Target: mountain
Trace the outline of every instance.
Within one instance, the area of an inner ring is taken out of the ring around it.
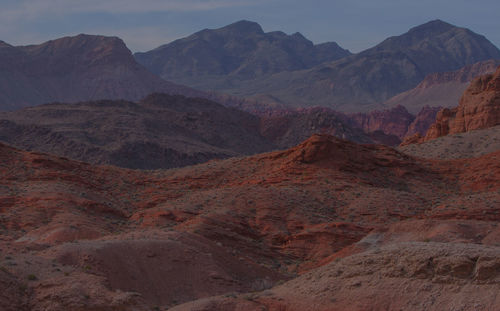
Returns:
[[[145,169],[168,168],[195,164],[213,159],[256,153],[272,150],[275,146],[259,134],[259,119],[251,114],[223,106],[205,99],[184,97],[179,95],[153,94],[138,102],[106,100],[73,104],[64,104],[58,103],[42,105],[11,112],[0,113],[0,140],[25,149],[47,152],[70,158],[97,164],[109,164],[123,167]]]
[[[456,106],[467,87],[472,80],[478,76],[487,74],[494,73],[497,68],[500,64],[500,60],[490,60],[466,66],[456,71],[435,73],[426,76],[423,81],[418,84],[415,88],[397,95],[385,102],[384,105],[391,106],[404,105],[411,113],[416,113],[425,106],[436,107],[443,107],[450,108]]]
[[[243,20],[218,29],[206,29],[186,37],[161,46],[148,52],[135,54],[135,59],[151,71],[165,79],[206,90],[212,90],[223,91],[227,89],[237,89],[240,85],[244,85],[246,80],[252,80],[270,74],[310,68],[321,63],[338,59],[350,55],[349,51],[343,49],[333,42],[315,45],[299,33],[288,35],[279,31],[265,33],[258,23]]]
[[[494,309],[497,304],[498,281],[498,237],[500,173],[499,151],[478,158],[442,161],[413,158],[389,147],[377,145],[360,145],[326,135],[314,135],[300,144],[287,150],[218,161],[172,170],[143,171],[91,165],[45,154],[24,151],[0,144],[0,250],[0,289],[6,289],[0,300],[4,310],[166,310],[323,310],[346,309],[403,310],[482,309]]]
[[[415,88],[428,74],[457,70],[467,65],[491,59],[500,59],[500,51],[484,37],[464,28],[460,28],[439,20],[435,20],[411,29],[405,34],[388,38],[376,46],[357,54],[334,61],[321,64],[311,69],[277,74],[247,83],[240,88],[234,89],[233,93],[243,96],[268,95],[290,106],[327,106],[339,111],[350,112],[365,112],[383,107],[382,103],[399,93]]]
[[[0,43],[0,110],[13,110],[18,108],[50,102],[72,102],[105,99],[115,99],[138,100],[154,92],[161,92],[194,96],[204,96],[201,92],[165,81],[151,73],[147,69],[136,63],[131,53],[120,38],[112,37],[82,35],[67,37],[49,41],[39,45],[20,46],[16,47],[4,43]]]

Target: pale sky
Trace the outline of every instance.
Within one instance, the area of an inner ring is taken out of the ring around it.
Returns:
[[[218,28],[242,19],[258,22],[265,31],[281,30],[287,33],[301,32],[304,36],[316,43],[334,41],[353,52],[357,52],[373,46],[389,36],[402,34],[410,28],[434,19],[439,19],[486,36],[495,46],[500,47],[500,0],[418,0],[279,0],[77,0],[0,0],[0,40],[13,45],[37,44],[52,39],[81,33],[119,36],[133,52],[146,51],[205,28]]]

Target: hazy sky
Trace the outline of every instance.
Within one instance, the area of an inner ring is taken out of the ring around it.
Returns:
[[[402,34],[412,27],[434,19],[441,19],[458,26],[465,27],[485,36],[500,48],[500,1],[496,0],[362,0],[180,0],[0,0],[0,39],[14,45],[38,43],[64,36],[82,33],[120,36],[132,51],[145,51],[205,28],[217,28],[242,19],[256,21],[267,31],[281,30],[287,33],[300,32],[309,39],[316,43],[335,41],[343,47],[355,52],[371,47],[389,36]]]

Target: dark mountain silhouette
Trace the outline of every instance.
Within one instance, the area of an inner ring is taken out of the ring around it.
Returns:
[[[265,33],[258,23],[247,21],[240,21],[218,29],[206,29],[189,36],[161,46],[149,52],[135,54],[136,60],[154,73],[166,79],[203,89],[225,90],[240,84],[244,81],[279,72],[306,69],[327,61],[332,61],[350,55],[349,51],[343,49],[333,42],[315,45],[299,33],[288,35],[279,31]]]
[[[267,142],[259,133],[259,119],[251,114],[223,106],[205,99],[197,99],[160,94],[153,94],[137,103],[118,100],[114,101],[106,100],[73,104],[48,104],[0,114],[0,140],[25,149],[47,152],[92,163],[117,165],[123,167],[147,169],[176,167],[194,164],[217,158],[223,158],[272,150],[274,146]]]
[[[456,70],[470,64],[490,59],[500,59],[500,51],[484,37],[464,28],[457,27],[439,20],[435,20],[411,29],[405,34],[388,38],[376,46],[360,53],[322,64],[310,69],[291,72],[285,72],[235,85],[222,85],[214,87],[240,95],[248,96],[265,95],[271,96],[278,102],[293,106],[328,106],[338,110],[349,112],[369,111],[378,108],[382,108],[380,104],[395,95],[415,87],[419,83],[429,74]]]

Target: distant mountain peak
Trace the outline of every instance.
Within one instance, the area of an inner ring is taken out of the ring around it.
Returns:
[[[292,37],[294,37],[302,39],[307,40],[300,32],[294,32],[296,33],[292,34]]]
[[[264,33],[263,29],[262,28],[258,23],[246,20],[241,20],[226,26],[222,28],[220,28],[220,30],[231,31],[241,33],[260,33],[258,34]]]
[[[88,51],[92,46],[122,51],[126,54],[131,54],[130,50],[126,46],[122,39],[114,36],[91,35],[87,34],[77,34],[79,35],[62,37],[57,39],[47,41],[38,45],[30,45],[18,47],[28,52],[43,52],[47,48],[54,49],[60,51],[70,51],[76,53],[80,53],[83,51]]]
[[[425,25],[429,26],[438,27],[447,27],[451,26],[452,27],[457,27],[449,23],[439,19],[434,19],[436,20],[432,20],[421,25],[420,26],[425,26]],[[415,26],[418,27],[420,27],[419,26]]]
[[[57,39],[48,41],[47,43],[67,42],[68,43],[84,42],[93,43],[110,43],[117,44],[125,46],[125,44],[122,39],[119,38],[115,36],[92,35],[88,34],[82,34],[84,33],[74,36],[70,36],[64,37]]]
[[[131,52],[120,38],[111,36],[92,35],[84,34],[80,34],[75,36],[68,36],[45,42],[39,45],[32,45],[17,47],[32,57],[39,57],[46,59],[53,57],[60,57],[66,59],[66,61],[71,62],[75,59],[78,59],[79,63],[85,62],[86,66],[100,62],[103,64],[111,64],[108,62],[125,62],[133,66],[135,62]],[[72,70],[70,65],[59,64],[54,64],[52,68],[66,68],[63,70]]]
[[[425,33],[445,32],[450,30],[451,29],[456,28],[460,28],[449,23],[443,21],[439,19],[436,19],[412,28],[410,29],[408,33],[424,32]]]
[[[10,110],[29,105],[35,105],[48,102],[76,102],[84,100],[103,99],[120,99],[137,100],[153,92],[178,93],[194,96],[204,96],[204,93],[165,81],[147,71],[135,61],[130,51],[121,39],[114,37],[81,34],[48,41],[41,44],[11,47],[0,44],[0,81],[0,110]]]
[[[259,24],[248,20],[242,20],[221,28],[213,29],[205,29],[186,37],[161,46],[149,52],[135,54],[136,60],[151,71],[167,80],[171,80],[197,88],[210,91],[223,89],[228,85],[232,86],[242,81],[286,71],[306,69],[328,61],[333,61],[351,54],[336,44],[327,44],[316,46],[299,32],[289,35],[281,31],[264,32]],[[213,77],[207,80],[207,76]],[[226,82],[231,79],[230,83]]]

